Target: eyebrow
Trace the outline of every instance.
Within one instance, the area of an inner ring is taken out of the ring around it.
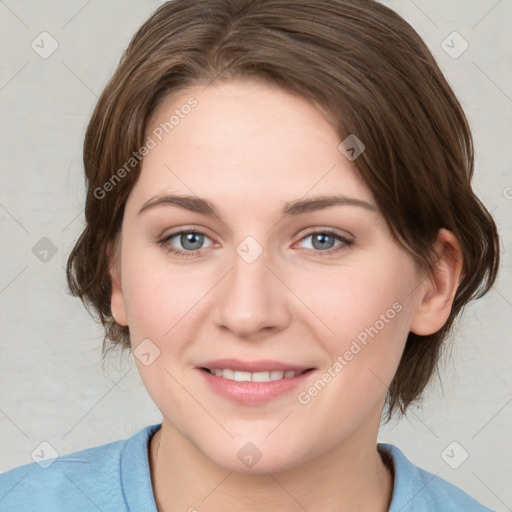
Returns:
[[[281,212],[282,217],[296,216],[336,206],[356,206],[371,211],[377,211],[376,206],[363,200],[340,195],[332,196],[320,196],[305,200],[298,200],[286,203]],[[173,205],[194,212],[210,216],[216,216],[220,218],[217,208],[209,201],[195,196],[185,195],[173,195],[167,194],[165,195],[155,196],[144,203],[137,215],[154,207],[165,205]]]

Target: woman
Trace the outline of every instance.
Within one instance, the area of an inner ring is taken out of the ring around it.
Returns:
[[[0,475],[1,510],[75,510],[214,511],[244,510],[489,511],[458,488],[410,463],[396,446],[376,443],[381,414],[402,414],[420,397],[436,366],[442,344],[465,303],[486,293],[495,280],[499,262],[499,242],[494,220],[472,191],[473,154],[471,134],[464,113],[427,47],[411,27],[393,11],[371,0],[175,0],[162,5],[136,33],[95,108],[84,141],[84,163],[87,182],[86,225],[68,260],[69,289],[97,313],[105,328],[104,350],[116,345],[132,350],[144,385],[164,417],[161,424],[146,427],[131,438],[60,457],[44,469],[34,463]]]

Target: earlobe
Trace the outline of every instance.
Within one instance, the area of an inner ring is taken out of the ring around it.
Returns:
[[[454,297],[457,290],[462,269],[462,255],[459,242],[453,233],[445,229],[440,229],[436,243],[437,265],[431,275],[426,278],[418,288],[418,302],[415,307],[415,311],[411,320],[410,330],[416,334],[426,336],[434,333],[441,329],[449,317],[452,307]]]
[[[111,312],[114,319],[117,323],[123,326],[127,326],[128,325],[124,298],[121,281],[119,260],[116,256],[111,243],[108,243],[107,252],[109,264],[109,273],[111,281]]]

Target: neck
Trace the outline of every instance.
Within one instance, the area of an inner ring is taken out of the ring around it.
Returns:
[[[151,477],[155,499],[159,512],[194,511],[205,509],[225,512],[238,511],[242,508],[258,511],[279,510],[292,510],[313,512],[331,510],[343,511],[388,512],[394,487],[392,469],[383,461],[376,448],[376,432],[372,444],[348,441],[334,447],[322,455],[290,469],[271,473],[247,474],[234,472],[216,464],[204,455],[164,418],[161,428],[152,437],[149,448]]]

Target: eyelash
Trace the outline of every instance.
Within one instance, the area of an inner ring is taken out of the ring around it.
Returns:
[[[332,231],[326,230],[322,230],[318,231],[313,231],[302,237],[300,241],[317,234],[321,234],[330,236],[342,242],[342,244],[336,248],[323,251],[312,249],[307,249],[307,251],[312,251],[321,256],[331,256],[347,247],[352,246],[354,242]],[[178,257],[183,258],[197,257],[197,251],[201,251],[201,248],[194,251],[185,251],[173,249],[166,245],[169,241],[171,239],[179,235],[186,233],[190,234],[190,233],[202,235],[209,238],[207,234],[199,230],[182,230],[170,234],[163,238],[158,243],[167,250],[167,252],[171,253]]]

